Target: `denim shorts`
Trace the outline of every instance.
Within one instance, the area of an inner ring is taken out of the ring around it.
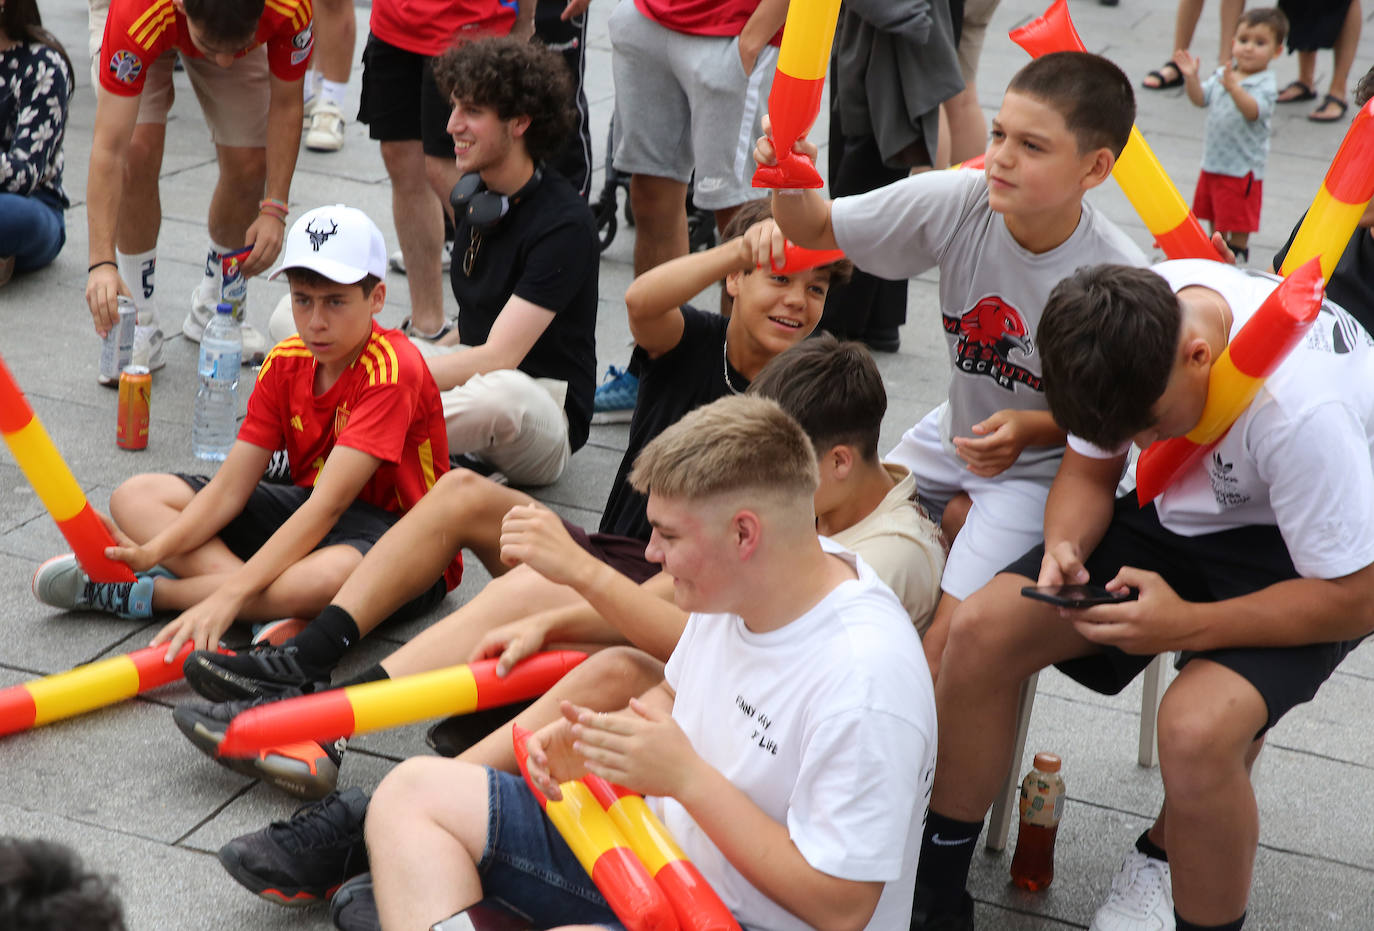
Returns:
[[[478,866],[486,903],[498,905],[529,920],[536,927],[576,924],[600,925],[612,931],[625,930],[573,853],[546,816],[520,776],[488,769],[488,825],[486,846]]]

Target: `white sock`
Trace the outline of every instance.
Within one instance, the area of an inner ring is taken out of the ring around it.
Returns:
[[[139,323],[152,323],[153,299],[155,284],[156,248],[145,252],[134,254],[127,254],[116,250],[116,263],[119,274],[129,289],[138,313]]]
[[[233,247],[227,247],[209,240],[203,276],[198,286],[198,292],[205,303],[215,304],[220,300],[222,276],[221,255],[237,250]]]
[[[319,92],[319,87],[322,76],[318,70],[312,68],[308,70],[304,78],[303,87],[303,98],[308,106]]]
[[[321,77],[318,90],[317,104],[330,104],[341,109],[347,88],[347,82],[337,82]]]

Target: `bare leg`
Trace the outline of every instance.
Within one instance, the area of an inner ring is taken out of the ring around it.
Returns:
[[[1216,925],[1235,920],[1246,910],[1259,831],[1258,811],[1248,772],[1255,736],[1267,719],[1266,703],[1254,687],[1231,670],[1204,659],[1190,661],[1166,692],[1159,712],[1160,763],[1167,796],[1166,848],[1169,853],[1177,914],[1199,925]]]
[[[1167,797],[1161,806],[1154,823],[1148,830],[1147,834],[1152,843],[1167,852],[1166,843],[1168,801]],[[1254,764],[1263,746],[1265,738],[1262,737],[1252,742],[1246,756],[1245,762],[1247,775],[1252,774]]]
[[[442,267],[443,229],[443,207],[426,178],[425,158],[420,140],[381,141],[381,153],[391,183],[393,219],[405,264],[411,299],[411,320],[414,327],[424,333],[436,333],[444,323]]]
[[[488,824],[488,789],[485,769],[465,762],[421,757],[402,762],[382,781],[370,803],[365,829],[381,923],[388,928],[425,928],[481,901],[483,889],[475,866],[485,850]]]
[[[922,643],[933,680],[938,681],[941,660],[948,640],[950,623],[956,608],[963,602],[947,593],[942,592],[931,624],[922,636]]]
[[[258,216],[258,203],[263,195],[266,173],[266,148],[217,146],[219,175],[209,209],[209,233],[213,241],[225,246],[242,246],[248,229]]]
[[[1206,0],[1179,0],[1176,12],[1174,43],[1173,50],[1186,49],[1190,47],[1197,23],[1201,15]]]
[[[634,251],[634,274],[638,276],[662,263],[687,254],[688,248],[685,201],[687,184],[655,175],[631,175],[630,188],[630,203],[636,222],[636,237]]]
[[[978,101],[976,86],[970,83],[966,88],[944,103],[942,109],[948,124],[948,132],[942,132],[940,138],[942,149],[947,138],[949,147],[947,160],[942,167],[965,161],[984,152],[987,145],[987,126],[985,117]]]
[[[1002,788],[1010,766],[1019,689],[1026,677],[1052,663],[1092,652],[1095,648],[1059,619],[1054,608],[1021,598],[1019,588],[1028,583],[1024,577],[1003,573],[962,603],[952,618],[935,693],[939,723],[939,757],[930,809],[951,818],[968,822],[980,820]]]
[[[159,123],[136,124],[131,140],[124,175],[124,181],[116,232],[117,246],[124,254],[135,254],[149,251],[156,248],[162,216],[159,191],[159,178],[164,149],[166,126]],[[132,289],[138,283],[126,282]]]
[[[439,200],[450,221],[454,220],[449,200],[450,193],[461,177],[454,160],[425,155],[426,178]]]
[[[1354,60],[1362,27],[1361,9],[1359,0],[1353,0],[1349,7],[1340,33],[1333,47],[1333,71],[1328,93],[1332,96],[1343,101],[1347,100],[1347,84],[1350,70]],[[1336,108],[1332,108],[1333,114]]]
[[[314,6],[314,34],[315,38],[314,65],[325,79],[340,83],[348,83],[356,41],[356,17],[351,0],[317,0]]]
[[[1218,64],[1229,61],[1232,56],[1232,48],[1240,17],[1244,10],[1246,0],[1221,0],[1220,7],[1219,41]]]

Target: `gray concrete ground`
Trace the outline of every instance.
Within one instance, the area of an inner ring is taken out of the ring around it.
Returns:
[[[291,813],[293,800],[212,764],[187,744],[172,726],[168,709],[190,693],[180,684],[127,703],[0,741],[0,834],[49,836],[75,845],[95,869],[115,874],[133,929],[327,927],[324,909],[291,913],[248,896],[216,863],[212,853],[229,838]],[[158,299],[169,362],[154,380],[150,449],[138,454],[114,446],[114,394],[94,383],[98,348],[83,301],[86,230],[83,209],[94,100],[86,70],[80,66],[67,143],[70,242],[54,266],[0,290],[0,350],[93,502],[102,507],[116,483],[137,471],[196,468],[188,443],[196,348],[178,334],[204,255],[206,206],[216,177],[213,151],[192,95],[180,76],[163,171]],[[1262,826],[1250,914],[1252,928],[1374,927],[1373,740],[1359,717],[1374,701],[1374,654],[1367,648],[1354,653],[1315,701],[1296,710],[1273,731],[1257,777]],[[1044,894],[1023,894],[1007,884],[1008,853],[975,856],[972,883],[981,928],[1038,929],[1086,926],[1124,851],[1153,815],[1162,795],[1158,772],[1135,765],[1139,685],[1114,698],[1098,697],[1052,673],[1042,677],[1027,751],[1051,749],[1063,755],[1070,798],[1059,844],[1056,883]],[[27,583],[38,562],[66,547],[12,459],[0,456],[0,591],[4,591],[0,687],[145,645],[156,625],[53,612],[32,599]],[[1278,108],[1262,229],[1253,240],[1254,265],[1267,261],[1313,195],[1345,129],[1308,123],[1303,105]],[[883,440],[887,445],[941,399],[945,374],[936,315],[936,275],[914,280],[901,353],[879,357],[892,399]],[[301,153],[291,197],[295,209],[340,200],[367,209],[394,243],[386,178],[377,150],[360,125],[349,123],[345,150],[337,154]],[[1169,0],[1126,0],[1117,8],[1072,0],[1073,16],[1088,47],[1118,61],[1136,81],[1168,56],[1174,6]],[[1200,155],[1202,116],[1177,91],[1139,91],[1139,125],[1176,183],[1190,197]],[[627,438],[624,427],[597,427],[563,479],[537,495],[575,520],[594,522]],[[629,280],[633,232],[623,225],[601,263],[600,363],[624,363],[628,336],[621,297]],[[1027,59],[1005,33],[1041,12],[1041,0],[1005,0],[989,30],[979,87],[984,111],[994,113],[1007,80]],[[420,725],[358,739],[349,752],[342,785],[373,787],[395,761],[424,750]],[[594,0],[587,73],[599,165],[613,98],[606,22],[613,0]],[[43,14],[80,63],[85,63],[86,10],[77,0],[47,0]],[[348,660],[348,670],[370,665],[430,619],[379,631]],[[1090,197],[1145,247],[1150,238],[1113,183]],[[284,286],[253,281],[250,317],[262,327]],[[383,322],[394,325],[408,312],[406,278],[392,274]],[[1193,47],[1210,60],[1218,33],[1214,5],[1208,5]],[[486,581],[477,566],[441,610],[459,606]],[[1374,39],[1367,29],[1354,72],[1358,75],[1374,61]],[[1294,60],[1275,63],[1281,85],[1295,76]],[[369,10],[358,7],[360,43]]]

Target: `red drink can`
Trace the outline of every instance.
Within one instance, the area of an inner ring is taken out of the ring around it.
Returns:
[[[150,417],[151,374],[149,368],[142,366],[126,366],[120,376],[117,415],[117,445],[121,448],[131,450],[142,450],[147,448]]]

